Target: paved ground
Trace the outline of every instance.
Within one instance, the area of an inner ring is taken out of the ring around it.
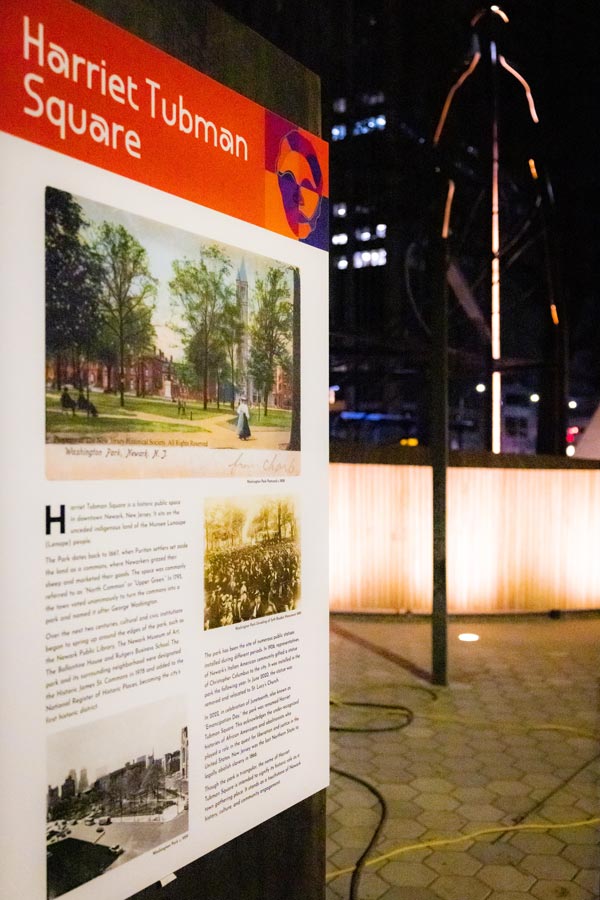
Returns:
[[[361,777],[378,788],[386,800],[388,817],[371,857],[384,857],[364,871],[356,893],[359,900],[594,900],[600,899],[600,712],[599,693],[600,616],[452,621],[449,630],[449,687],[433,688],[421,674],[430,668],[430,623],[426,620],[335,616],[332,621],[332,696],[343,701],[366,701],[409,706],[415,718],[402,730],[373,733],[332,733],[332,765]],[[368,842],[378,821],[378,801],[368,790],[339,775],[333,775],[328,800],[328,873],[352,867]],[[339,706],[332,708],[333,724],[382,727],[393,721],[378,711]],[[327,900],[349,897],[350,873],[328,880]],[[478,643],[461,643],[457,634],[467,631],[480,634]],[[569,825],[597,818],[593,825]]]

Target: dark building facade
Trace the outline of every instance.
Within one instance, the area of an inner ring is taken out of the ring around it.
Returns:
[[[587,253],[569,235],[570,204],[584,176],[575,169],[577,154],[568,137],[570,124],[575,134],[578,122],[566,87],[575,88],[574,61],[577,43],[590,64],[595,17],[585,6],[576,14],[558,3],[502,4],[502,17],[481,3],[390,0],[339,3],[223,0],[218,4],[317,73],[322,79],[323,136],[331,142],[331,229],[330,321],[332,421],[347,412],[396,416],[398,434],[427,443],[430,397],[435,388],[430,376],[432,314],[437,298],[431,284],[429,255],[436,228],[441,228],[440,204],[444,182],[451,178],[455,186],[450,240],[449,297],[450,433],[452,446],[489,446],[491,369],[502,372],[503,450],[563,452],[569,400],[575,395],[589,401],[600,393],[600,366],[593,362],[580,320],[590,315],[592,331],[598,332],[598,313],[591,314],[594,279],[584,283],[574,259]],[[502,357],[491,364],[491,270],[492,156],[494,116],[498,134]],[[451,100],[440,141],[434,139],[450,91]],[[524,412],[510,398],[537,395]],[[591,88],[579,83],[574,93],[585,103]],[[478,66],[462,81],[477,53],[482,57]],[[569,359],[573,363],[571,387],[567,376]],[[532,120],[532,97],[537,121]]]

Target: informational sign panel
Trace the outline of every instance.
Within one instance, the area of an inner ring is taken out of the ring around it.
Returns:
[[[0,671],[2,796],[0,896],[25,898],[122,899],[324,787],[328,782],[327,567],[327,147],[322,141],[68,0],[5,0],[0,11],[0,335],[0,383],[3,394]]]

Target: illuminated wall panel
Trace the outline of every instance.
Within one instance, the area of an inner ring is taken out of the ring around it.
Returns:
[[[542,612],[550,609],[575,610],[600,608],[600,470],[455,468],[448,471],[448,608],[450,613]],[[330,606],[335,611],[431,612],[432,570],[431,471],[428,467],[331,464],[330,469]]]
[[[330,600],[332,609],[361,611],[374,610],[399,612],[426,611],[432,588],[431,506],[432,502],[431,471],[427,467],[333,464],[330,469]]]

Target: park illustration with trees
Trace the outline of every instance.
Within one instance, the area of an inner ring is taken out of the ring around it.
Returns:
[[[299,359],[300,275],[293,267],[49,187],[45,197],[46,443],[145,443],[158,435],[176,445],[221,448],[300,450],[300,372]],[[238,437],[239,403],[247,406],[251,436],[246,442]]]

